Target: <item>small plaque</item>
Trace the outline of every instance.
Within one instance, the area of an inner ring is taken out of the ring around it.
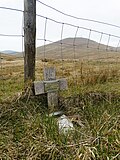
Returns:
[[[67,90],[68,88],[67,81],[64,77],[63,79],[60,79],[59,82],[59,89],[62,90]]]
[[[59,89],[59,83],[60,82],[56,81],[51,82],[53,81],[47,81],[49,82],[45,82],[45,92],[54,91],[58,91]]]
[[[56,78],[56,74],[55,76],[56,73],[55,68],[51,67],[49,68],[45,68],[44,71],[44,80],[48,81],[51,80],[55,80]]]
[[[35,95],[39,95],[45,93],[44,84],[44,82],[40,81],[35,81],[34,84]]]

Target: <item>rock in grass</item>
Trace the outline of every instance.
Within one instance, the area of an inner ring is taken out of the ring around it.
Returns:
[[[71,132],[70,131],[74,130],[74,128],[73,124],[69,118],[65,115],[62,115],[62,116],[58,118],[58,122],[59,132],[60,133],[66,134]]]
[[[55,116],[59,116],[63,114],[63,111],[56,111],[58,112],[54,112],[50,114],[49,113],[49,117]]]

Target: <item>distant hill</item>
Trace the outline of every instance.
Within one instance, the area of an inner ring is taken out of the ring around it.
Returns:
[[[9,50],[5,50],[0,52],[1,56],[5,58],[6,59],[20,58],[23,57],[23,54],[20,52]]]
[[[3,60],[11,61],[16,59],[16,56],[9,54],[1,53],[0,51],[0,59]]]
[[[3,50],[5,51],[1,51],[1,53],[14,55],[14,54],[18,53],[16,51],[8,50]]]
[[[89,39],[77,37],[75,40],[75,43],[74,42],[74,38],[67,38],[62,40],[62,41],[63,42],[59,41],[49,44],[45,46],[45,57],[48,58],[61,59],[62,56],[64,60],[65,59],[70,59],[75,57],[76,58],[82,58],[86,59],[90,54],[90,58],[95,58],[100,54],[101,58],[104,58],[105,55],[110,52],[111,55],[109,56],[114,56],[111,54],[115,53],[115,48],[113,47],[107,46],[103,44],[100,44],[92,40],[87,40]],[[44,58],[44,46],[42,46],[37,48],[37,57]],[[99,51],[98,49],[99,46]],[[62,46],[61,44],[62,42]],[[75,46],[73,45],[75,44]],[[107,52],[106,50],[107,48]],[[112,49],[112,53],[111,51]],[[100,53],[99,52],[100,50]]]
[[[68,38],[64,39],[61,41],[57,41],[53,43],[48,44],[48,45],[42,46],[36,48],[36,52],[37,58],[44,59],[44,54],[46,59],[62,59],[63,56],[63,59],[74,59],[72,58],[81,59],[98,59],[98,56],[100,59],[104,59],[109,57],[111,58],[115,57],[113,58],[119,57],[120,59],[120,53],[118,52],[116,52],[116,48],[104,45],[105,44],[100,44],[92,40],[89,40],[85,38],[77,37],[76,39],[72,38]],[[3,51],[5,52],[4,57],[6,53],[7,57],[9,55],[15,56],[18,58],[22,58],[24,54],[25,53],[20,53],[13,51],[12,51],[6,50],[8,51]],[[120,48],[117,49],[120,51]],[[98,49],[99,46],[99,51]],[[45,53],[44,51],[45,48]],[[61,44],[62,42],[62,46]]]

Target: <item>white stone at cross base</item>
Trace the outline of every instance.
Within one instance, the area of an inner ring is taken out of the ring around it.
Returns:
[[[34,81],[34,87],[35,95],[38,95],[47,93],[47,97],[48,105],[49,109],[50,107],[54,107],[53,108],[58,106],[58,93],[60,90],[64,90],[68,89],[67,82],[68,81],[64,78],[58,79],[56,79],[56,75],[55,71],[56,72],[54,67],[49,67],[51,68],[44,68],[44,81]]]

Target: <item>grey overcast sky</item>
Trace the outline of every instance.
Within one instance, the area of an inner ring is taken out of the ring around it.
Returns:
[[[114,24],[120,26],[120,0],[45,0],[41,0],[42,2],[68,14],[78,17],[86,18],[109,23]],[[54,11],[37,2],[37,14],[39,14],[56,20],[61,22],[65,22],[73,24],[77,26],[81,26],[107,33],[115,35],[120,36],[120,29],[118,28],[108,26],[86,21],[78,20],[61,15],[61,14]],[[22,21],[23,17],[22,13],[6,10],[0,9],[0,34],[21,34],[22,32]],[[21,38],[4,37],[0,36],[0,51],[6,50],[10,50],[21,51],[22,49],[22,42]],[[55,41],[60,39],[61,29],[61,25],[59,25],[48,20],[47,24],[46,39],[48,39],[52,41]],[[0,7],[8,7],[20,9],[24,10],[24,0],[0,0]],[[37,17],[37,38],[38,38],[42,39],[44,34],[44,29],[45,19]],[[64,26],[63,38],[72,37],[74,37],[76,30],[76,28],[68,27],[69,26]],[[76,36],[83,37],[87,37],[89,33],[86,32],[81,30],[79,34]],[[94,40],[99,41],[99,39],[100,35],[94,34],[94,32],[91,38]],[[117,40],[113,38],[110,43],[114,46],[117,45],[118,38]],[[107,37],[103,39],[103,43],[106,43],[108,37]],[[42,42],[38,41],[37,42],[37,46],[42,45]]]

